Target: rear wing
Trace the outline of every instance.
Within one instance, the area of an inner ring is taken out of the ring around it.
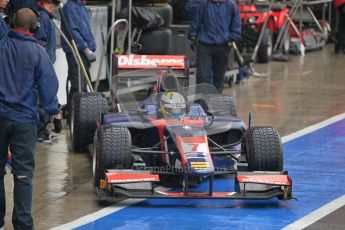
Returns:
[[[115,65],[114,66],[119,69],[155,69],[170,68],[178,70],[182,70],[188,67],[187,59],[188,60],[186,56],[182,55],[138,55],[130,54],[128,55],[114,55]]]

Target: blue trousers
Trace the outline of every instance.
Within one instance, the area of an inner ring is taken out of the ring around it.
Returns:
[[[197,84],[204,83],[209,83],[210,81],[209,76],[212,71],[213,75],[213,85],[216,87],[220,94],[222,93],[224,85],[224,81],[225,73],[227,69],[228,61],[228,57],[230,48],[227,44],[221,45],[210,45],[202,43],[199,43],[197,50]]]
[[[32,204],[32,179],[35,166],[34,155],[36,143],[37,129],[36,122],[30,123],[24,123],[13,121],[0,117],[0,197],[0,227],[4,225],[4,221],[6,210],[5,192],[4,181],[5,170],[8,154],[8,149],[9,147],[12,155],[12,172],[14,179],[14,185],[13,198],[14,206],[12,216],[12,223],[15,230],[20,229],[20,230],[33,229],[33,221],[31,212]],[[26,176],[20,179],[16,176]]]

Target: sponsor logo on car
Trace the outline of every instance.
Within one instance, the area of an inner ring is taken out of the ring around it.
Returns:
[[[185,67],[185,56],[177,55],[115,55],[118,59],[118,67],[121,69],[132,69],[159,68],[170,67],[174,69],[184,69]]]

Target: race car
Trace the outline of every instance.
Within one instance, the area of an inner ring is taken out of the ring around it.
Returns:
[[[123,196],[131,198],[176,198],[267,199],[275,197],[279,199],[292,199],[292,180],[283,169],[283,157],[281,140],[277,131],[271,127],[246,127],[245,123],[237,117],[235,102],[232,97],[220,95],[213,85],[201,84],[182,88],[178,86],[178,81],[171,75],[167,75],[163,80],[159,91],[153,93],[147,97],[131,93],[123,93],[117,97],[119,111],[101,113],[99,118],[94,136],[92,153],[93,163],[93,184],[99,195],[108,195],[112,197]],[[229,174],[234,182],[234,191],[218,191],[214,186],[215,178],[219,175]],[[207,191],[197,192],[191,191],[189,187],[208,181],[209,185]]]
[[[220,95],[215,87],[209,84],[196,84],[193,72],[188,66],[188,61],[185,56],[129,55],[114,55],[114,68],[110,93],[111,97],[107,98],[105,94],[100,92],[76,93],[72,100],[71,135],[73,149],[78,152],[90,152],[92,156],[93,185],[99,195],[135,197],[174,198],[215,198],[238,199],[266,199],[274,197],[281,199],[292,199],[292,182],[286,171],[283,171],[283,159],[282,146],[278,132],[273,127],[247,127],[243,120],[238,119],[234,98],[229,96]],[[234,190],[229,191],[220,191],[214,187],[215,177],[222,176],[232,181]],[[201,183],[209,183],[208,191],[195,191],[192,187]],[[138,76],[128,76],[129,72]]]

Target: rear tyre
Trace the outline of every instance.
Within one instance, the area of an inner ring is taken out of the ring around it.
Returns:
[[[257,56],[257,62],[262,63],[266,63],[270,60],[272,55],[273,41],[272,33],[270,29],[265,29],[258,51]]]
[[[208,106],[207,110],[212,111],[223,111],[227,114],[229,114],[234,117],[237,117],[237,112],[236,107],[235,100],[233,97],[229,96],[225,96],[221,95],[222,96],[216,96],[209,98]]]
[[[245,132],[244,137],[242,143],[242,152],[246,155],[248,166],[249,171],[283,171],[283,156],[281,140],[277,130],[271,127],[251,127]]]
[[[71,125],[70,127],[72,142],[73,149],[78,152],[86,152],[88,145],[92,143],[94,133],[96,129],[96,122],[99,118],[101,112],[107,112],[107,101],[104,95],[100,93],[77,93],[73,95],[72,104]]]
[[[105,179],[105,170],[110,169],[131,169],[133,160],[131,153],[131,144],[132,146],[130,131],[125,127],[120,127],[108,125],[106,126],[102,126],[98,128],[95,134],[94,148],[93,157],[93,170],[94,186],[98,187],[101,179]]]

